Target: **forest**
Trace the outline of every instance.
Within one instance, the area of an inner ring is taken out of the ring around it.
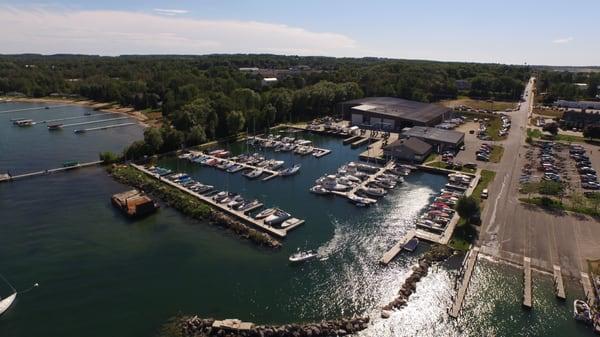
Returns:
[[[600,72],[585,72],[557,71],[547,70],[538,73],[537,89],[544,104],[551,104],[560,99],[565,100],[596,100],[600,92]],[[588,85],[586,87],[579,87],[575,83]]]
[[[481,99],[518,100],[530,73],[529,67],[489,64],[443,62],[373,58],[345,58],[239,54],[190,56],[183,55],[141,56],[137,55],[112,57],[80,55],[27,55],[0,55],[0,94],[20,93],[30,97],[61,96],[77,96],[101,102],[113,102],[140,110],[161,111],[166,123],[160,130],[148,129],[145,141],[134,144],[128,150],[131,157],[176,149],[183,144],[193,145],[235,134],[244,130],[259,130],[282,122],[304,120],[333,113],[336,103],[366,96],[391,96],[426,102],[432,102],[464,96]],[[471,89],[458,90],[456,80],[467,80]],[[264,85],[262,79],[274,75],[279,79],[275,84]],[[259,68],[244,71],[239,68]]]

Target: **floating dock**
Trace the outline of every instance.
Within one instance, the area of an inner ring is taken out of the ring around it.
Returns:
[[[98,165],[103,163],[103,161],[92,161],[94,162],[80,163],[75,165],[57,168],[39,171],[10,176],[7,174],[0,176],[0,182],[17,180],[20,179],[37,176],[50,174],[81,168]]]
[[[561,271],[561,267],[557,265],[553,265],[553,275],[555,291],[556,297],[562,300],[565,300],[566,298],[562,275]]]
[[[136,123],[131,122],[129,123],[124,123],[111,125],[98,127],[82,129],[75,130],[74,132],[77,133],[84,133],[90,131],[104,130],[108,129],[124,127],[129,126],[136,125]]]
[[[104,122],[120,120],[127,119],[130,117],[114,117],[116,118],[112,118],[100,120],[91,121],[81,122],[77,123],[65,124],[62,126],[63,128],[68,127],[83,125],[100,123]]]
[[[296,228],[304,223],[303,219],[293,226],[280,229],[267,225],[261,220],[257,220],[247,214],[250,211],[238,211],[228,208],[227,205],[221,204],[215,201],[210,197],[205,196],[192,191],[178,184],[167,179],[163,179],[159,176],[151,172],[139,165],[131,164],[131,166],[144,173],[160,181],[178,189],[199,199],[217,209],[255,227],[276,237],[281,238],[285,238],[288,232]]]
[[[522,306],[530,310],[532,307],[532,286],[531,263],[531,259],[528,257],[523,257],[524,277],[524,286],[523,301]]]
[[[380,260],[380,264],[386,265],[390,263],[400,252],[405,244],[413,238],[415,237],[415,230],[411,230],[405,234],[391,249],[386,252]]]
[[[360,136],[352,136],[343,140],[343,145],[348,145],[346,144],[354,143],[354,142],[359,140],[363,138]]]
[[[0,114],[16,112],[27,111],[41,110],[55,108],[71,106],[68,104],[63,104],[65,105],[48,106],[36,107],[28,108],[16,109],[0,111]]]
[[[48,120],[44,120],[36,123],[49,123],[61,121],[79,119],[97,117],[114,114],[117,114],[113,112],[107,112],[109,113],[105,113],[86,115],[78,116],[61,118]]]
[[[457,318],[460,312],[470,281],[477,259],[479,252],[479,247],[475,247],[470,250],[466,261],[463,278],[459,289],[458,290],[455,300],[451,308],[449,313],[450,317]]]
[[[351,144],[351,148],[356,148],[361,146],[367,143],[372,139],[369,138],[365,138],[359,137],[361,138],[357,140],[352,143]]]

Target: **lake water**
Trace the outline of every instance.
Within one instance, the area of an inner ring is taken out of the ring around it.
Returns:
[[[333,153],[320,159],[266,151],[266,156],[303,164],[299,175],[262,182],[247,180],[239,174],[230,174],[174,158],[162,159],[161,165],[189,173],[204,182],[262,200],[267,207],[278,206],[307,222],[288,235],[281,250],[273,251],[258,247],[228,232],[182,216],[175,210],[163,206],[156,214],[139,221],[128,221],[110,203],[110,195],[128,188],[115,182],[100,167],[0,184],[0,272],[21,290],[38,281],[41,287],[19,297],[11,309],[0,318],[0,336],[74,336],[153,336],[168,318],[181,313],[191,313],[220,318],[234,317],[259,323],[280,323],[317,320],[370,313],[376,320],[363,336],[516,336],[591,336],[592,332],[571,319],[572,298],[583,296],[579,284],[567,281],[567,303],[555,301],[551,277],[534,274],[534,309],[529,312],[521,309],[522,273],[518,269],[484,260],[478,263],[462,314],[458,320],[449,319],[445,311],[450,305],[459,257],[452,259],[430,272],[419,284],[407,307],[387,320],[379,320],[379,308],[394,297],[416,260],[427,248],[423,244],[415,254],[404,254],[387,267],[378,266],[377,260],[399,237],[413,226],[412,221],[446,181],[446,177],[418,172],[408,176],[404,185],[397,188],[374,207],[360,210],[343,199],[313,195],[307,190],[318,177],[357,157],[362,149],[352,150],[338,139],[307,135],[319,146],[332,149]],[[83,115],[89,108],[67,107],[0,114],[0,172],[18,173],[57,167],[67,160],[89,161],[97,159],[100,151],[120,151],[130,142],[142,137],[142,128],[135,126],[76,135],[68,130],[49,133],[43,124],[19,129],[10,123],[11,118],[47,119]],[[325,259],[299,266],[290,266],[286,258],[299,247],[317,249]],[[0,111],[32,107],[32,104],[0,104]],[[241,143],[230,147],[233,152],[246,150]],[[0,296],[5,296],[9,289],[0,287]]]

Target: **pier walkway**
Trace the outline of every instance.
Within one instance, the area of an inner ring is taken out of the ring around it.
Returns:
[[[227,162],[230,163],[234,163],[238,165],[240,165],[244,167],[244,169],[261,170],[264,172],[268,173],[269,175],[261,179],[262,181],[266,181],[276,177],[279,176],[279,172],[277,171],[272,170],[247,164],[243,163],[240,163],[229,159],[213,156],[202,152],[196,151],[188,151],[191,153],[195,156],[203,156],[214,159]]]
[[[523,257],[524,277],[524,285],[523,302],[523,306],[528,309],[532,309],[532,286],[531,263],[531,258],[527,257]]]
[[[103,161],[91,161],[93,162],[79,163],[75,165],[57,168],[27,173],[16,175],[10,175],[6,174],[0,175],[0,182],[12,181],[30,177],[45,175],[81,168],[99,165],[103,163]]]
[[[587,301],[590,306],[594,306],[595,302],[594,290],[588,273],[581,272],[581,281]]]
[[[296,224],[292,226],[280,229],[265,224],[264,221],[255,219],[247,214],[251,210],[238,211],[228,208],[226,205],[218,203],[211,198],[194,192],[178,184],[167,179],[163,179],[159,176],[147,170],[142,166],[134,164],[131,164],[131,166],[144,173],[160,181],[191,195],[199,199],[217,209],[255,227],[276,237],[281,238],[285,238],[288,232],[296,228],[304,223],[304,220],[301,220]],[[259,208],[257,207],[253,209]]]
[[[401,240],[396,243],[391,249],[386,252],[380,260],[380,264],[386,265],[390,263],[400,252],[405,244],[413,238],[414,238],[415,234],[415,230],[410,230],[403,236]]]
[[[457,293],[455,300],[451,308],[449,313],[450,317],[457,318],[460,312],[467,290],[477,259],[479,252],[479,247],[475,247],[470,250],[467,258],[466,263],[463,267],[464,273],[462,281]]]
[[[125,123],[110,125],[97,127],[82,129],[75,130],[77,134],[78,133],[79,133],[91,131],[103,130],[115,128],[130,126],[135,125],[138,123],[130,122],[129,123]]]
[[[88,118],[97,117],[116,114],[115,112],[109,112],[107,113],[103,113],[86,115],[70,117],[60,118],[47,120],[43,120],[35,123],[44,123],[44,124],[62,121],[68,120],[81,119]]]
[[[130,117],[114,117],[116,118],[112,118],[100,120],[90,121],[75,123],[68,124],[62,125],[63,129],[65,127],[69,127],[83,125],[100,123],[104,122],[120,120],[127,119]]]
[[[562,300],[565,300],[566,298],[561,269],[561,267],[557,265],[553,265],[553,275],[555,291],[556,297]]]
[[[71,106],[72,105],[66,104],[62,105],[48,106],[25,108],[8,110],[0,111],[0,114],[17,112],[28,111],[41,110],[55,108]]]

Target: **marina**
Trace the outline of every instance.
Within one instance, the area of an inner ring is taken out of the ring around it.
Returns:
[[[256,136],[247,137],[245,141],[248,145],[265,149],[270,149],[276,152],[291,152],[297,155],[303,156],[308,155],[312,155],[317,158],[320,158],[331,153],[331,150],[313,146],[311,141],[298,138],[287,137],[269,135],[267,138]]]
[[[277,171],[261,166],[252,165],[246,162],[242,162],[238,159],[234,160],[234,158],[224,158],[221,156],[217,156],[213,154],[196,151],[188,151],[191,155],[188,159],[193,162],[215,167],[220,167],[230,173],[235,173],[244,170],[249,170],[252,172],[256,172],[256,176],[250,176],[251,179],[257,178],[264,174],[267,175],[260,180],[266,181],[274,178],[280,175],[280,171]],[[267,160],[265,159],[260,162],[264,162]],[[231,169],[235,164],[235,168]]]

